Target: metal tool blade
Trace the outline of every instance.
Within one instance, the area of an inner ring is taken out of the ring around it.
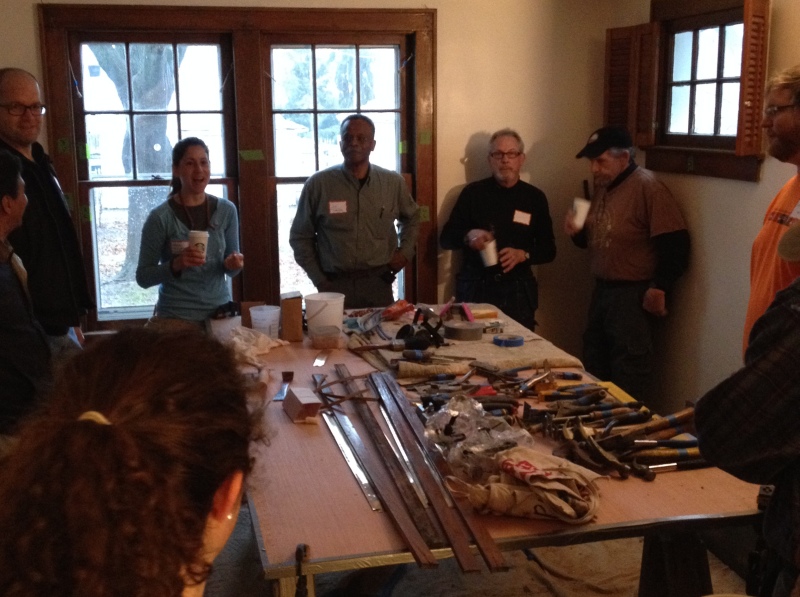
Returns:
[[[283,401],[286,397],[286,396],[290,383],[293,379],[293,375],[294,375],[292,371],[283,371],[282,374],[282,382],[281,386],[279,390],[274,397],[272,401]]]
[[[374,491],[365,473],[342,432],[337,420],[330,412],[322,411],[321,414],[352,473],[356,479],[364,495],[373,511],[383,511],[382,505]]]
[[[409,458],[395,429],[392,421],[383,404],[380,404],[379,409],[389,429],[392,441],[389,442],[396,456],[405,470],[409,483],[425,508],[429,508],[429,501],[412,466]]]
[[[330,350],[325,349],[319,352],[316,357],[313,363],[313,367],[320,367],[324,365],[327,359],[330,354]]]

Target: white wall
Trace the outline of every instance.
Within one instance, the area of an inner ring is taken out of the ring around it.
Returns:
[[[555,226],[559,253],[555,263],[539,267],[541,333],[567,350],[580,355],[580,334],[584,323],[590,285],[585,254],[573,246],[561,232],[563,216],[588,174],[586,163],[573,158],[590,132],[601,124],[605,28],[648,21],[650,0],[303,0],[235,0],[167,0],[172,4],[342,8],[437,8],[437,154],[440,227],[464,183],[488,175],[484,148],[490,132],[508,125],[518,130],[526,142],[528,154],[524,177],[547,193]],[[677,409],[685,399],[697,397],[741,363],[741,332],[748,293],[749,250],[769,202],[794,169],[767,158],[759,184],[679,175],[662,176],[681,204],[693,238],[692,266],[680,285],[660,335],[659,400],[663,410]],[[16,65],[41,74],[36,0],[6,0],[0,30],[0,39],[31,41],[4,45],[2,65]],[[769,72],[800,62],[800,1],[773,0]],[[451,253],[440,253],[439,294],[443,300],[452,294]],[[67,0],[71,3],[95,3],[99,0]],[[107,4],[134,4],[133,0],[121,0]],[[155,0],[140,4],[162,4]]]

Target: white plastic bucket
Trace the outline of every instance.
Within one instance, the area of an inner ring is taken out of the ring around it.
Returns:
[[[280,313],[281,311],[279,306],[261,305],[263,306],[254,306],[250,308],[250,314],[253,329],[269,336],[269,337],[277,339],[279,335]]]
[[[343,320],[344,294],[328,292],[310,294],[305,296],[307,326],[309,330],[324,326],[334,326],[341,330],[343,325]]]

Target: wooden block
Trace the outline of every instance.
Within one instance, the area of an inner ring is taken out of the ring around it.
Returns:
[[[497,318],[499,314],[498,309],[493,305],[486,303],[477,303],[468,305],[475,319],[488,319]]]
[[[299,342],[303,340],[302,314],[302,295],[298,290],[280,294],[281,320],[280,339],[291,342]]]
[[[305,422],[306,418],[313,417],[317,415],[321,405],[321,401],[311,389],[299,387],[290,387],[283,402],[283,409],[294,423]]]

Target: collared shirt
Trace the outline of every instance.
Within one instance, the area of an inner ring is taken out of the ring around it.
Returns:
[[[316,173],[307,180],[300,195],[297,211],[290,232],[290,241],[296,261],[306,272],[316,287],[326,279],[325,273],[344,273],[370,269],[386,265],[398,248],[409,261],[414,256],[419,226],[419,209],[407,190],[403,177],[397,173],[371,164],[366,181],[359,181],[341,164]],[[399,222],[399,246],[396,226]]]
[[[800,533],[800,404],[800,278],[778,294],[775,300],[763,316],[754,325],[750,343],[745,356],[745,366],[711,390],[697,403],[695,417],[701,453],[710,462],[747,482],[776,485],[764,518],[764,536],[770,546],[788,562],[796,562]]]

